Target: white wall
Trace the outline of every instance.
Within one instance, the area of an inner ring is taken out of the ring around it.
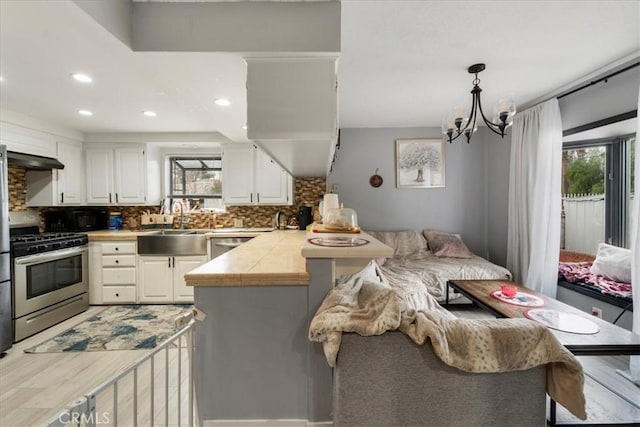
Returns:
[[[366,230],[394,230],[431,228],[460,233],[471,250],[484,257],[488,246],[487,232],[488,182],[492,183],[492,196],[498,201],[492,211],[504,223],[507,212],[501,212],[508,189],[508,151],[506,156],[500,151],[509,145],[508,140],[496,142],[491,139],[492,151],[487,151],[486,129],[481,129],[468,145],[464,139],[445,144],[446,173],[445,188],[432,189],[396,188],[395,179],[395,138],[441,138],[440,128],[381,128],[377,129],[341,129],[340,148],[337,152],[337,159],[327,180],[328,189],[337,184],[340,200],[348,207],[355,209],[360,226]],[[369,179],[377,168],[384,181],[382,187],[376,188],[369,186]],[[503,240],[506,249],[506,223],[503,237],[499,235],[495,239]],[[500,242],[490,245],[499,249],[504,245]],[[487,160],[487,153],[495,155],[496,159]],[[488,165],[493,165],[491,175],[487,174]],[[506,165],[500,164],[506,158]],[[500,226],[491,228],[498,230]]]

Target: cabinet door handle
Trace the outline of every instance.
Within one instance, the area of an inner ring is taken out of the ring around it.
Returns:
[[[118,297],[119,297],[119,293],[116,293],[115,296]]]
[[[250,193],[250,203],[254,202],[253,201],[253,193]]]
[[[61,192],[61,203],[64,203],[64,192]]]
[[[119,264],[119,260],[115,260],[115,263],[118,264]]]
[[[257,203],[260,203],[259,198],[259,193],[257,193]]]
[[[168,267],[171,268],[171,257],[168,257]]]
[[[172,257],[173,263],[173,268],[175,268],[175,257]]]
[[[118,251],[120,249],[117,247],[115,247],[115,251]]]
[[[115,196],[116,203],[118,203],[118,194],[116,191]]]
[[[112,195],[113,194],[109,193],[109,203],[112,203]]]

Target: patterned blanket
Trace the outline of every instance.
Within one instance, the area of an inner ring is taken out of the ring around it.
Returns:
[[[584,380],[582,368],[576,358],[562,345],[548,329],[533,321],[526,319],[467,320],[457,318],[440,306],[436,300],[424,290],[411,284],[389,284],[373,262],[361,272],[341,279],[336,287],[328,293],[310,324],[309,339],[322,343],[325,355],[330,366],[335,366],[343,332],[354,332],[364,336],[379,335],[390,330],[400,330],[420,345],[430,342],[437,356],[446,364],[468,372],[499,372],[528,369],[543,364],[547,364],[547,393],[580,419],[586,419],[583,390]]]
[[[570,283],[591,285],[597,289],[603,294],[612,295],[618,297],[632,299],[632,289],[631,284],[618,282],[606,278],[602,276],[596,275],[589,271],[593,263],[591,260],[590,262],[577,262],[573,263],[567,262],[563,262],[559,263],[559,278],[565,280]]]

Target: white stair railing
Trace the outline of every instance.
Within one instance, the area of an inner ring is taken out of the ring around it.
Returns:
[[[193,331],[195,322],[191,317],[186,326],[137,361],[130,367],[115,377],[105,382],[83,396],[75,400],[48,422],[48,427],[57,427],[138,426],[194,426],[195,403],[193,391]],[[157,404],[164,405],[163,417],[156,418]],[[164,370],[158,369],[156,359],[164,359]],[[186,375],[183,371],[183,358],[187,366]],[[148,384],[148,389],[138,385],[142,382]],[[156,376],[164,376],[163,381],[156,381]],[[149,370],[145,373],[143,365],[149,365]],[[140,401],[150,400],[141,406]],[[186,387],[182,387],[183,380],[187,383]],[[186,388],[186,402],[183,395]],[[174,413],[176,417],[169,419]],[[184,413],[187,419],[182,419]]]

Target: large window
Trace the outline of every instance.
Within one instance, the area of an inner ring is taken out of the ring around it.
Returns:
[[[170,157],[170,173],[168,197],[174,206],[175,201],[181,201],[184,208],[193,211],[203,208],[210,209],[219,209],[224,208],[222,201],[222,164],[220,156],[200,157]]]
[[[630,183],[634,173],[631,155],[635,145],[634,138],[629,136],[565,143],[563,152],[562,207],[563,222],[562,227],[561,248],[569,251],[596,254],[598,243],[603,242],[627,248],[630,244],[631,212],[631,202],[634,190]]]

